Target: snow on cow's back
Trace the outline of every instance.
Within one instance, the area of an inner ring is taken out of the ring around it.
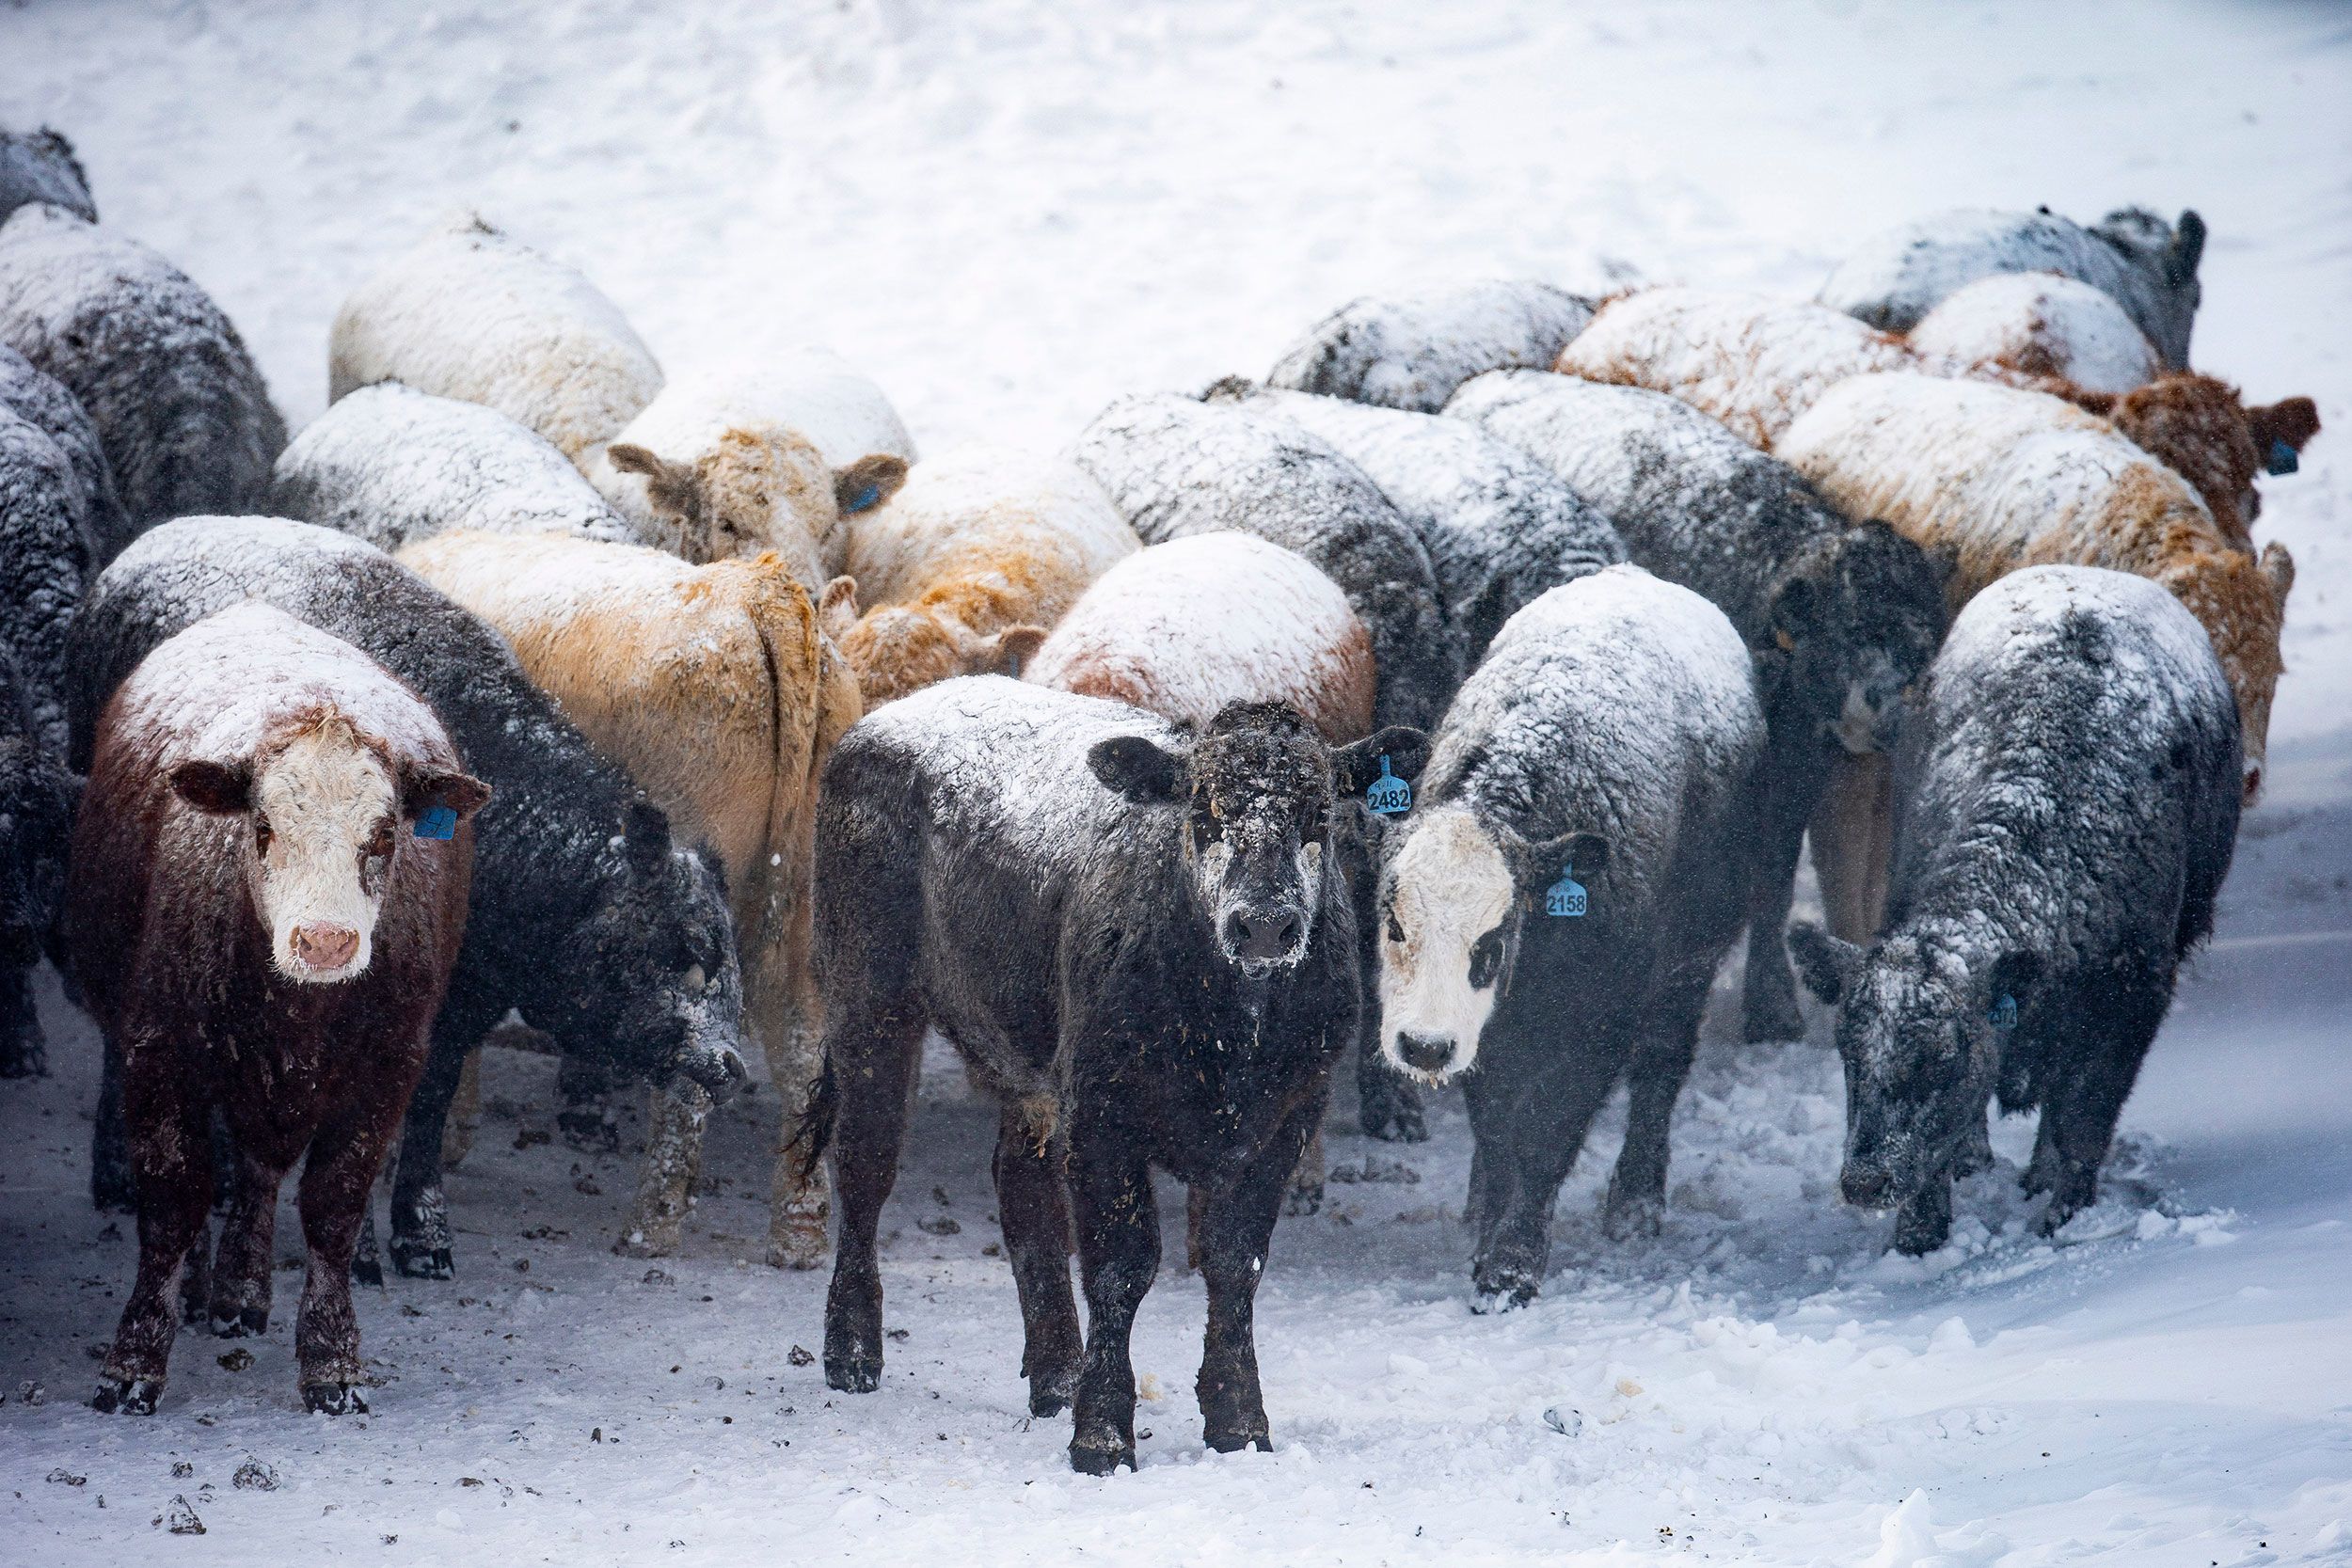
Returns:
[[[1958,290],[1934,307],[1909,334],[1910,346],[1920,353],[1963,362],[1996,361],[2026,373],[2062,377],[2086,390],[2122,393],[2142,386],[2163,372],[2161,354],[2121,304],[2104,291],[2074,278],[2049,272],[2021,272],[1987,276]]]
[[[969,442],[912,468],[902,487],[885,502],[850,519],[845,570],[855,579],[861,606],[911,603],[936,585],[1016,565],[1027,575],[1046,573],[1068,582],[1073,594],[1140,546],[1101,485],[1068,458],[1005,445]],[[1058,615],[1067,603],[1054,603],[1050,613]]]
[[[2051,564],[2013,572],[1979,594],[1955,619],[1931,674],[1928,701],[1933,705],[1972,710],[1992,677],[2015,667],[2021,658],[2045,647],[2070,661],[2079,656],[2054,651],[2064,641],[2069,619],[2089,614],[2111,633],[2104,644],[2105,670],[2098,684],[2106,716],[2128,730],[2185,705],[2220,714],[2235,714],[2235,701],[2205,629],[2169,592],[2146,577],[2092,566]]]
[[[437,717],[422,701],[358,648],[266,605],[248,601],[209,615],[161,644],[141,662],[118,693],[119,722],[127,733],[167,735],[168,760],[230,760],[252,755],[284,715],[312,706],[331,706],[398,755],[431,759],[454,768],[457,757]]]
[[[1162,719],[1125,704],[1056,690],[1000,676],[983,675],[947,680],[875,709],[851,727],[835,752],[837,758],[881,751],[919,780],[935,827],[961,839],[990,839],[1011,847],[1025,863],[1069,872],[1078,866],[1100,834],[1136,810],[1099,782],[1087,763],[1088,751],[1097,742],[1121,736],[1142,736],[1171,749],[1183,744],[1177,728]]]

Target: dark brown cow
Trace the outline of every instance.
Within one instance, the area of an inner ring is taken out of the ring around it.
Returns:
[[[303,1161],[299,1205],[310,1262],[295,1339],[305,1404],[328,1414],[366,1409],[348,1270],[372,1188],[426,1057],[428,1033],[461,938],[472,852],[468,819],[489,792],[466,773],[434,712],[356,648],[261,604],[244,604],[192,626],[148,656],[104,707],[73,837],[64,928],[72,972],[121,1067],[135,1179],[140,1252],[137,1275],[92,1403],[101,1411],[153,1412],[176,1330],[170,1299],[177,1280],[188,1319],[206,1313],[219,1335],[260,1334],[267,1324],[277,1192],[288,1168]],[[233,1189],[216,1259],[205,1256],[214,1176],[207,1131],[219,1113],[236,1146]]]

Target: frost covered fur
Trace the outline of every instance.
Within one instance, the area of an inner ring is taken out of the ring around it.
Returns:
[[[2157,349],[2167,368],[2187,369],[2191,331],[2202,293],[2197,275],[2206,236],[2205,224],[2195,212],[2184,212],[2175,227],[2144,209],[2125,207],[2087,229],[2043,209],[2033,213],[1959,208],[1893,229],[1864,242],[1824,282],[1817,300],[1885,332],[1909,332],[1934,307],[1968,284],[1994,274],[2055,273],[2088,284],[2113,298]]]
[[[334,318],[329,347],[329,401],[377,382],[396,379],[421,392],[483,404],[534,431],[578,462],[636,418],[662,388],[661,369],[614,305],[577,270],[532,250],[470,213],[446,224],[351,293]]]
[[[1463,420],[1382,408],[1311,394],[1273,391],[1259,402],[1324,440],[1361,468],[1417,531],[1433,564],[1448,624],[1465,670],[1473,669],[1502,623],[1550,588],[1626,559],[1625,546],[1608,518],[1529,454]]]
[[[2030,375],[2061,378],[2088,391],[2122,394],[2152,380],[2164,371],[2163,356],[2116,299],[2091,285],[2055,273],[2023,272],[1989,276],[1960,289],[1931,309],[1907,335],[1911,347],[1923,354],[1963,363],[1994,362]]]
[[[21,417],[45,435],[62,452],[72,471],[90,536],[91,571],[103,564],[135,535],[130,521],[123,513],[99,432],[72,392],[13,349],[0,343],[0,409]]]
[[[1433,1082],[1461,1075],[1477,1143],[1469,1212],[1478,1234],[1472,1282],[1488,1303],[1511,1307],[1534,1296],[1547,1268],[1553,1201],[1597,1111],[1621,1076],[1631,1080],[1628,1132],[1607,1202],[1611,1234],[1656,1229],[1665,1196],[1668,1122],[1692,1058],[1711,977],[1740,927],[1755,832],[1753,782],[1767,738],[1747,650],[1722,611],[1692,592],[1621,563],[1549,591],[1511,618],[1453,703],[1437,736],[1413,810],[1391,842],[1379,891],[1381,1038],[1391,1063]],[[1547,890],[1571,877],[1588,892],[1583,914],[1548,914]]]
[[[505,636],[525,670],[603,755],[621,765],[687,839],[708,847],[723,868],[741,959],[745,1022],[765,1051],[787,1129],[797,1121],[816,1079],[819,1006],[809,972],[810,859],[816,788],[825,754],[862,710],[854,683],[838,654],[822,638],[809,596],[774,556],[694,566],[660,552],[561,537],[451,533],[403,550],[401,561]],[[702,1103],[674,1130],[658,1129],[650,1142],[676,1158],[651,1163],[629,1228],[632,1251],[660,1256],[675,1250],[699,1154]],[[768,1260],[812,1267],[825,1251],[826,1190],[803,1184],[788,1162],[778,1160]]]
[[[0,1078],[38,1075],[46,1072],[45,1038],[32,996],[31,976],[61,906],[77,783],[65,767],[62,748],[45,736],[35,716],[33,697],[13,656],[0,647]]]
[[[1470,377],[1495,369],[1548,367],[1593,317],[1593,302],[1550,285],[1530,280],[1483,280],[1388,298],[1369,296],[1353,301],[1318,324],[1279,357],[1266,378],[1268,387],[1329,396],[1400,409],[1435,413]]]
[[[2302,449],[2320,429],[2315,404],[2309,397],[2292,397],[2269,405],[2247,406],[2236,388],[2215,378],[2192,372],[2171,372],[2117,397],[2082,393],[2070,396],[2078,406],[2108,418],[2117,431],[2194,486],[2226,538],[2238,547],[2252,552],[2251,527],[2262,511],[2257,474],[2292,471]]]
[[[2260,786],[2271,701],[2281,667],[2279,637],[2295,566],[2284,546],[2273,541],[2257,558],[2235,544],[2187,483],[2094,416],[2042,394],[1979,384],[1899,375],[1857,377],[1834,389],[1782,440],[1781,456],[1850,513],[1883,517],[1897,531],[1952,562],[1947,598],[1955,611],[1999,577],[2025,565],[2059,562],[2109,567],[2152,578],[2169,589],[2205,627],[2236,698],[2242,721],[2246,797],[2250,802]]]
[[[0,223],[21,206],[41,202],[57,206],[86,221],[95,223],[98,216],[85,172],[68,137],[46,126],[32,132],[15,132],[0,126]]]
[[[389,551],[442,533],[470,530],[512,533],[551,532],[615,543],[631,540],[632,532],[557,450],[529,429],[484,404],[421,393],[396,382],[362,388],[336,403],[297,436],[278,460],[269,503],[275,514],[339,530]]]
[[[1484,375],[1466,386],[1448,410],[1524,449],[1617,523],[1632,561],[1693,590],[1723,610],[1749,650],[1771,738],[1760,788],[1757,865],[1752,880],[1744,1018],[1750,1038],[1789,1038],[1803,1032],[1793,979],[1779,942],[1805,831],[1844,759],[1877,753],[1894,735],[1904,692],[1931,660],[1945,618],[1939,570],[1921,549],[1879,524],[1853,522],[1785,465],[1756,451],[1691,405],[1660,393],[1528,371]],[[1823,862],[1817,832],[1815,866],[1832,885],[1836,872]]]
[[[2005,1111],[2040,1111],[2038,1145],[2024,1184],[2051,1195],[2041,1226],[2052,1231],[2092,1200],[2118,1116],[2170,1001],[2180,961],[2211,932],[2214,898],[2230,867],[2239,815],[2237,706],[2198,624],[2154,584],[2092,567],[2046,565],[2015,572],[1976,596],[1956,621],[1906,733],[1898,792],[1900,809],[1888,928],[1866,952],[1804,926],[1791,936],[1810,986],[1837,1008],[1836,1037],[1849,1087],[1843,1196],[1860,1207],[1899,1209],[1895,1244],[1912,1254],[1943,1246],[1951,1225],[1951,1179],[1987,1164],[1985,1112],[1995,1091]]]
[[[1111,404],[1079,437],[1073,455],[1100,483],[1146,544],[1199,532],[1238,531],[1295,551],[1336,581],[1372,637],[1380,684],[1377,721],[1424,727],[1433,722],[1462,676],[1460,661],[1448,629],[1434,569],[1420,537],[1363,471],[1306,430],[1263,408],[1221,401],[1205,404],[1170,393],[1128,397]]]
[[[1103,573],[1138,548],[1136,536],[1091,477],[1067,460],[1001,447],[967,446],[918,467],[905,487],[885,503],[851,519],[844,562],[855,591],[836,588],[827,600],[828,626],[855,672],[869,708],[954,675],[1018,673],[1046,634]]]
[[[878,388],[824,350],[804,350],[704,372],[673,383],[582,467],[609,502],[634,526],[641,542],[660,542],[693,562],[775,551],[814,596],[840,571],[846,549],[843,522],[887,500],[906,480],[914,445]]]
[[[98,434],[127,523],[124,536],[176,515],[248,511],[261,503],[287,430],[235,328],[202,290],[148,247],[56,206],[23,206],[0,227],[0,340],[72,393]]]

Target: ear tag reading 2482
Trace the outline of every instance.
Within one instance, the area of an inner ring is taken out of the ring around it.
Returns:
[[[1995,1029],[2005,1030],[2011,1028],[2015,1025],[2018,1015],[2018,1006],[2013,995],[2003,994],[1994,1005],[1988,1016],[1989,1021]]]
[[[1545,905],[1547,915],[1556,917],[1583,917],[1588,911],[1588,895],[1586,888],[1573,879],[1572,865],[1565,866],[1563,879],[1547,889]]]
[[[1380,759],[1380,775],[1366,790],[1367,808],[1376,815],[1396,815],[1406,813],[1410,807],[1412,796],[1410,784],[1391,772],[1390,755],[1383,754]]]
[[[413,828],[413,836],[426,839],[453,840],[457,823],[457,814],[452,807],[437,806],[429,809],[417,818]]]

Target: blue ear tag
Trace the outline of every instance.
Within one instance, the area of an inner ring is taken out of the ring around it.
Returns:
[[[2012,995],[2003,994],[1994,1005],[1988,1015],[1988,1020],[1996,1030],[2007,1030],[2012,1028],[2017,1022],[2018,1012],[2017,1003]]]
[[[1554,917],[1583,917],[1588,911],[1588,894],[1584,886],[1573,879],[1572,866],[1564,866],[1564,877],[1548,889],[1546,895],[1546,914]]]
[[[1367,789],[1366,801],[1369,811],[1380,815],[1396,815],[1406,813],[1411,805],[1412,794],[1409,783],[1395,776],[1391,771],[1390,755],[1383,754],[1380,759],[1380,775]]]
[[[878,504],[880,498],[879,485],[868,484],[854,497],[846,510],[852,515],[864,512]]]
[[[2275,438],[2266,459],[2265,473],[2274,476],[2292,475],[2299,470],[2299,455],[2296,449],[2280,438]]]
[[[429,809],[418,817],[413,828],[413,836],[425,839],[453,840],[456,830],[457,815],[453,809],[446,806],[437,806]]]

